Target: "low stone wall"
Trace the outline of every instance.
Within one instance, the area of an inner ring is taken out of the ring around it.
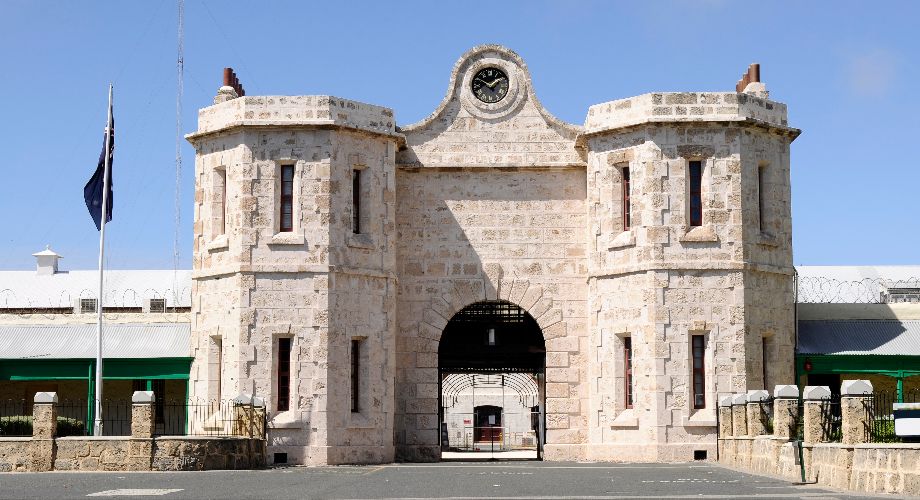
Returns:
[[[720,436],[718,440],[719,462],[745,471],[781,477],[791,481],[801,481],[803,465],[806,481],[834,488],[866,493],[887,493],[903,495],[920,496],[920,443],[865,443],[869,438],[865,430],[868,423],[865,403],[866,395],[871,393],[871,384],[866,384],[868,391],[849,381],[842,386],[840,443],[820,442],[829,440],[826,429],[825,414],[818,406],[831,395],[827,387],[806,388],[804,399],[804,411],[802,457],[799,461],[799,443],[791,440],[791,431],[795,426],[789,420],[793,406],[774,399],[773,428],[781,431],[776,434],[764,435],[765,429],[746,422],[742,425],[729,425],[742,423],[734,417],[742,415],[738,407],[763,391],[752,391],[745,397],[737,395],[720,399]],[[774,396],[790,398],[789,391],[799,394],[795,386],[778,386]],[[854,393],[854,386],[860,390]]]
[[[34,446],[32,438],[0,438],[0,472],[33,472],[47,470],[38,464],[45,463],[52,464],[50,470],[67,471],[188,471],[259,468],[265,465],[265,440],[236,437],[165,436],[149,439],[140,439],[128,437],[65,437],[46,440],[54,444],[44,447]],[[37,453],[40,449],[51,454]]]

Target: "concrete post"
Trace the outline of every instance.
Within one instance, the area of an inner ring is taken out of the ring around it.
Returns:
[[[804,408],[804,433],[803,441],[807,443],[816,443],[827,442],[829,438],[824,431],[822,406],[827,404],[831,396],[830,390],[828,386],[806,386],[803,392]]]
[[[761,406],[762,402],[768,399],[769,393],[765,390],[751,390],[747,392],[746,414],[748,431],[747,434],[752,437],[766,434],[766,427],[763,416]]]
[[[793,385],[777,385],[774,389],[774,396],[773,409],[774,413],[773,422],[773,436],[779,438],[792,439],[796,437],[796,429],[798,414],[798,403],[799,391],[797,386]]]
[[[747,395],[743,393],[733,395],[732,400],[732,416],[733,434],[735,437],[747,435],[747,420],[746,409]]]
[[[34,397],[33,416],[33,427],[31,463],[31,471],[37,472],[52,471],[55,457],[55,443],[54,439],[57,428],[57,408],[58,398],[56,392],[37,392]]]
[[[730,437],[733,436],[732,415],[732,395],[728,395],[720,398],[718,411],[719,423],[718,434],[720,438]]]
[[[135,391],[132,396],[131,443],[129,449],[129,470],[141,471],[151,470],[153,455],[153,438],[155,427],[155,397],[153,391]]]
[[[841,443],[847,444],[869,443],[869,432],[871,425],[871,416],[873,412],[873,386],[869,380],[849,380],[843,382],[841,388],[841,414],[842,418],[841,425],[842,436]]]

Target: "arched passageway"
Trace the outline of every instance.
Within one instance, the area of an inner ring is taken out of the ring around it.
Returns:
[[[515,304],[504,301],[485,301],[472,304],[455,313],[443,330],[438,352],[440,390],[439,416],[442,459],[505,458],[541,458],[545,432],[544,405],[545,342],[539,325],[528,313]]]

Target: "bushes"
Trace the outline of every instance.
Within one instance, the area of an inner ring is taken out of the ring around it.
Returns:
[[[33,416],[11,416],[9,417],[0,417],[0,436],[32,436],[33,432]],[[85,423],[80,420],[59,416],[57,419],[57,437],[80,435],[85,435]]]

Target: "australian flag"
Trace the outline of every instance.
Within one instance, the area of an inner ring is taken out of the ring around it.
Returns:
[[[114,146],[114,118],[110,107],[109,114],[110,120],[104,136],[102,150],[100,154],[96,170],[84,188],[84,197],[86,205],[95,223],[97,230],[101,230],[102,209],[104,188],[105,151],[106,137],[109,133],[109,162],[108,191],[106,199],[106,222],[112,221],[113,197],[113,187],[112,169]]]

